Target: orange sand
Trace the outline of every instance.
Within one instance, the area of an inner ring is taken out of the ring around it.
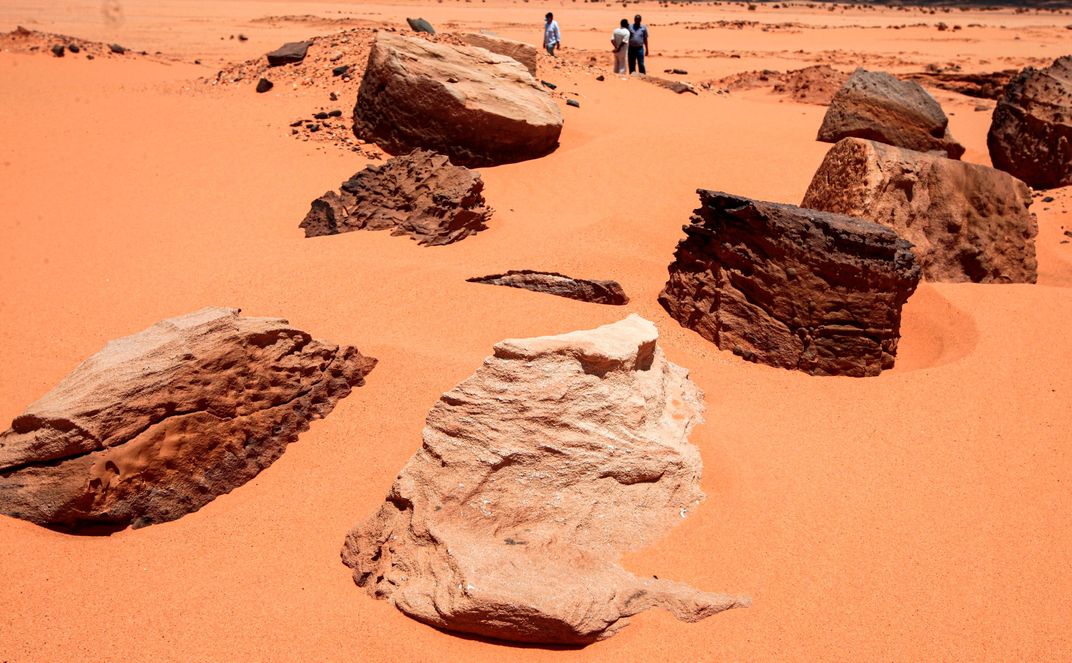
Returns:
[[[582,108],[567,108],[561,148],[546,159],[482,170],[495,216],[488,231],[450,247],[424,248],[407,239],[370,231],[306,240],[297,226],[311,201],[367,163],[347,151],[290,138],[287,123],[327,102],[323,90],[281,88],[256,96],[247,85],[224,90],[192,82],[287,41],[355,24],[398,23],[407,15],[538,41],[546,7],[558,14],[567,49],[602,49],[617,19],[641,11],[652,29],[651,71],[684,66],[694,81],[749,69],[887,62],[897,72],[950,61],[979,72],[1050,60],[1069,48],[1071,14],[793,9],[503,2],[356,5],[259,0],[129,3],[123,25],[107,25],[96,2],[28,0],[0,6],[0,31],[18,25],[164,53],[162,61],[0,54],[0,421],[6,423],[107,340],[206,305],[240,306],[247,314],[283,316],[320,338],[355,344],[381,361],[367,381],[255,480],[178,521],[101,538],[68,536],[0,516],[0,660],[614,660],[1068,660],[1072,652],[1072,244],[1060,244],[1072,222],[1072,189],[1053,191],[1054,203],[1037,202],[1039,285],[923,284],[906,307],[897,368],[874,379],[818,378],[743,362],[675,324],[654,301],[699,185],[775,201],[798,202],[828,146],[813,141],[823,110],[762,92],[678,96],[653,85],[544,68],[540,75],[580,94]],[[687,367],[706,394],[708,419],[691,437],[704,454],[706,502],[659,544],[624,560],[631,570],[752,596],[755,605],[691,625],[651,612],[608,641],[575,651],[511,648],[442,633],[414,622],[356,588],[338,557],[345,532],[379,505],[395,474],[418,446],[424,415],[442,391],[469,375],[501,338],[562,332],[621,319],[630,310],[656,321],[669,359]],[[634,301],[623,309],[465,282],[465,278],[514,268],[542,269],[620,281]],[[938,91],[967,160],[986,163],[988,113],[972,111],[977,100]],[[722,19],[859,26],[690,30],[686,25]],[[938,21],[981,27],[950,31],[858,27]],[[341,20],[341,27],[251,19],[307,13]],[[220,38],[242,31],[249,42]]]

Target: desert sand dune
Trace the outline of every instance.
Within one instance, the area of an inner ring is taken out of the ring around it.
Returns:
[[[1072,189],[1036,192],[1038,284],[922,283],[904,307],[895,367],[872,378],[818,377],[746,362],[677,324],[656,301],[700,187],[768,201],[798,204],[830,145],[814,141],[826,108],[761,88],[685,95],[613,76],[606,43],[619,18],[641,12],[652,33],[651,73],[681,67],[692,84],[749,71],[827,64],[847,73],[858,64],[905,74],[952,63],[974,73],[1045,64],[1068,51],[1072,13],[896,10],[691,4],[663,6],[491,0],[354,4],[253,0],[129,3],[27,1],[0,6],[0,31],[27,28],[131,49],[129,56],[88,59],[0,43],[0,177],[0,428],[110,340],[205,306],[240,307],[246,316],[280,316],[316,337],[356,346],[380,362],[361,387],[249,482],[175,521],[100,537],[68,535],[0,516],[0,659],[16,661],[107,660],[587,660],[1066,660],[1072,657],[1072,521]],[[346,533],[379,507],[400,470],[419,447],[425,416],[442,394],[471,374],[502,339],[553,335],[620,321],[629,312],[655,322],[662,350],[705,393],[705,421],[688,435],[702,457],[704,502],[665,537],[620,560],[629,572],[752,597],[752,606],[688,624],[652,610],[610,639],[574,651],[510,646],[448,634],[414,621],[356,587],[339,554]],[[558,149],[545,157],[479,170],[492,216],[485,230],[448,246],[429,247],[380,231],[307,238],[299,227],[311,201],[384,156],[377,148],[291,132],[291,122],[337,107],[349,121],[360,81],[286,74],[270,93],[255,94],[256,77],[213,86],[218,73],[287,43],[352,28],[404,28],[406,16],[423,16],[442,31],[491,29],[505,37],[538,43],[548,9],[561,21],[565,48],[558,62],[541,53],[537,77],[558,85],[552,96],[565,119]],[[617,281],[629,296],[628,306],[602,306],[515,288],[487,287],[466,278],[527,268]],[[986,140],[993,102],[926,86],[942,106],[967,162],[990,165]],[[781,28],[718,26],[718,21],[756,21]]]

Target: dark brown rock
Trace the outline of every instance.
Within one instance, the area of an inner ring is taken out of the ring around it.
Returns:
[[[422,32],[430,34],[435,34],[436,32],[434,28],[430,22],[423,18],[407,18],[406,21],[411,29],[416,32]]]
[[[871,376],[893,366],[899,335],[901,308],[918,284],[920,270],[908,243],[886,227],[856,218],[699,189],[701,204],[684,230],[687,236],[679,242],[668,281],[658,300],[673,318],[719,346],[749,360],[818,375]]]
[[[504,273],[466,279],[470,282],[505,286],[541,292],[591,303],[618,305],[627,304],[629,300],[619,283],[612,280],[598,280],[576,279],[559,273],[528,270],[511,270]]]
[[[477,47],[460,46],[380,32],[371,50],[354,111],[354,133],[360,138],[373,141],[392,155],[423,147],[448,155],[454,163],[471,167],[496,165],[540,157],[556,149],[563,122],[561,111],[518,60]]]
[[[236,309],[209,308],[160,322],[139,333],[108,343],[12,422],[11,428],[0,434],[0,512],[53,528],[79,532],[107,531],[174,520],[245,483],[277,459],[313,419],[326,416],[374,366],[377,360],[362,356],[356,348],[322,343],[279,319],[240,317]]]
[[[949,135],[947,118],[937,101],[917,83],[898,79],[886,73],[857,69],[834,97],[825,116],[817,140],[834,143],[846,137],[864,138],[919,151],[939,151],[954,159],[959,159],[965,149]]]
[[[343,183],[339,192],[332,191],[313,201],[311,209],[300,225],[308,237],[329,235],[361,229],[376,230],[391,230],[394,235],[408,234],[422,245],[443,245],[458,241],[485,228],[492,211],[486,204],[482,193],[483,183],[479,174],[467,168],[452,165],[447,157],[427,150],[417,150],[409,154],[390,159],[381,166],[368,166]]]
[[[994,166],[1006,171],[1036,188],[1053,188],[1072,184],[1072,56],[1065,56],[1056,60],[1050,67],[1039,70],[1029,67],[1021,72],[1009,83],[995,109],[987,141],[990,155]]]
[[[273,82],[267,79],[268,78],[261,77],[258,81],[254,90],[258,93],[265,93],[272,89],[274,86]]]
[[[290,64],[294,64],[302,62],[305,59],[310,43],[304,42],[290,42],[271,52],[266,55],[268,62],[270,66],[280,66]]]
[[[804,198],[801,206],[868,219],[888,227],[913,244],[913,248],[927,280],[996,283],[1035,282],[1038,274],[1035,253],[1036,220],[1029,210],[1032,201],[1028,187],[1018,179],[996,169],[850,137],[839,142],[827,153]]]

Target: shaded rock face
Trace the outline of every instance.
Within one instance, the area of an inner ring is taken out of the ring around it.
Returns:
[[[918,285],[920,270],[909,244],[886,227],[856,218],[699,189],[701,207],[695,211],[669,267],[670,277],[658,301],[680,324],[748,360],[819,375],[871,376],[893,366],[897,347],[902,306]]]
[[[351,347],[322,343],[279,319],[239,317],[237,309],[211,308],[160,322],[139,333],[110,342],[20,415],[0,437],[0,512],[49,527],[78,532],[108,531],[174,520],[245,483],[278,458],[314,418],[324,417],[377,363]]]
[[[591,303],[622,305],[628,303],[629,299],[620,285],[614,280],[597,280],[577,279],[558,273],[527,270],[511,270],[505,273],[466,279],[471,282],[512,287],[546,293]]]
[[[334,234],[362,229],[391,231],[393,235],[408,235],[423,245],[443,245],[458,241],[485,228],[493,211],[485,205],[482,180],[479,174],[466,168],[452,165],[446,156],[423,150],[417,150],[407,155],[392,158],[380,166],[368,166],[343,183],[339,192],[330,191],[312,202],[310,211],[300,225],[308,237]]]
[[[517,60],[479,48],[438,43],[429,40],[380,32],[371,50],[354,111],[354,133],[360,138],[374,141],[390,153],[405,152],[415,148],[426,148],[448,155],[454,163],[474,167],[515,162],[547,155],[557,146],[563,120],[560,110]]]
[[[512,58],[523,64],[532,76],[536,76],[537,51],[534,45],[493,35],[478,33],[465,33],[458,36],[468,45],[485,49],[492,52]]]
[[[1006,171],[1036,188],[1053,188],[1072,184],[1072,56],[1065,56],[1056,60],[1050,67],[1039,70],[1028,67],[1011,80],[994,111],[987,141],[992,162],[995,167]]]
[[[834,143],[846,137],[858,137],[925,152],[939,151],[954,159],[959,159],[965,150],[948,133],[948,120],[937,101],[917,83],[898,79],[886,73],[857,69],[834,97],[825,116],[817,140]]]
[[[294,64],[302,62],[306,56],[310,42],[290,42],[271,52],[266,55],[268,61],[270,66],[280,66],[288,64]]]
[[[500,342],[476,373],[442,396],[427,417],[422,446],[401,471],[379,510],[349,533],[341,554],[357,584],[415,619],[445,629],[516,642],[582,644],[608,637],[627,624],[628,617],[655,606],[665,608],[681,619],[693,622],[725,609],[747,604],[746,600],[702,592],[672,581],[632,576],[617,563],[621,552],[650,544],[683,518],[704,498],[699,487],[702,466],[698,450],[685,439],[702,414],[701,395],[683,369],[665,360],[653,324],[634,315],[620,322],[588,331]]]
[[[1037,270],[1035,252],[1036,220],[1029,210],[1031,203],[1030,190],[1023,182],[1003,172],[987,167],[858,139],[845,139],[832,148],[815,174],[801,206],[859,217],[887,226],[911,243],[926,278],[935,281],[968,281],[988,283],[1036,282]]]

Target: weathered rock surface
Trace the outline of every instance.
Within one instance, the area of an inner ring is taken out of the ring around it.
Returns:
[[[442,396],[427,417],[422,445],[397,477],[381,509],[351,531],[341,553],[357,584],[415,619],[445,629],[518,642],[583,644],[608,637],[627,624],[629,616],[658,606],[689,622],[726,609],[748,604],[746,599],[702,592],[672,581],[634,577],[617,563],[622,551],[639,548],[662,536],[704,498],[698,486],[703,466],[697,448],[686,441],[691,427],[702,419],[702,396],[683,369],[665,360],[653,323],[636,316],[596,329],[554,336],[501,341],[477,372]]]
[[[266,55],[268,62],[270,66],[279,66],[300,63],[305,59],[310,43],[305,41],[301,42],[290,42],[271,52]]]
[[[834,143],[846,137],[858,137],[925,152],[939,151],[954,159],[959,159],[965,149],[949,135],[948,120],[937,101],[917,83],[898,79],[886,73],[857,69],[834,97],[825,116],[817,140]]]
[[[461,39],[470,46],[483,48],[492,52],[512,58],[523,64],[532,76],[536,76],[537,56],[537,48],[531,44],[484,33],[465,33],[460,35]]]
[[[308,237],[329,235],[361,229],[376,230],[391,230],[393,235],[408,235],[423,245],[443,245],[458,241],[485,228],[493,211],[485,205],[482,180],[479,174],[467,168],[452,165],[447,157],[427,150],[416,150],[410,154],[390,159],[381,166],[370,165],[342,184],[339,192],[330,191],[312,202],[310,211],[300,225]]]
[[[935,281],[968,281],[990,283],[1036,282],[1037,272],[1035,245],[1038,224],[1030,210],[1030,189],[1018,179],[996,169],[850,137],[832,147],[814,177],[802,203],[803,207],[860,217],[891,228],[911,243],[926,278]]]
[[[244,484],[277,459],[313,419],[325,416],[374,367],[376,360],[362,356],[355,348],[322,343],[279,319],[240,317],[237,309],[210,308],[157,323],[142,332],[112,341],[80,365],[50,392],[27,408],[0,437],[0,512],[42,525],[72,531],[106,531],[173,520]]]
[[[1050,67],[1039,70],[1028,67],[1011,80],[994,111],[987,141],[992,162],[995,167],[1006,171],[1036,188],[1053,188],[1072,184],[1072,56],[1065,56],[1056,60]]]
[[[620,284],[612,280],[599,280],[577,279],[558,273],[527,270],[510,270],[504,273],[466,279],[470,282],[505,286],[541,292],[591,303],[623,305],[629,302],[628,298]]]
[[[389,153],[405,152],[415,148],[426,148],[448,155],[455,164],[470,166],[490,166],[548,155],[557,146],[563,120],[560,110],[517,60],[479,48],[453,45],[380,32],[371,50],[354,111],[354,131],[357,137],[375,141]]]
[[[670,277],[658,300],[674,319],[718,345],[748,360],[819,375],[871,376],[893,366],[899,337],[901,308],[918,284],[920,269],[908,243],[884,226],[852,217],[756,200],[700,189],[701,206],[695,211],[669,267]]]

